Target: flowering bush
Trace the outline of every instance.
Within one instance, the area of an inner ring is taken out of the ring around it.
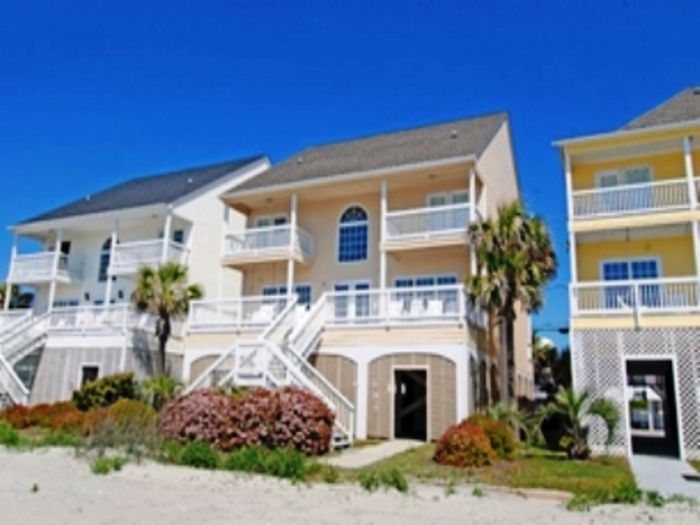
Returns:
[[[72,402],[60,402],[51,404],[41,404],[30,407],[22,405],[13,405],[0,412],[0,419],[4,420],[17,429],[22,429],[32,427],[38,427],[53,430],[75,431],[81,429],[85,421],[85,417],[84,413],[78,410]]]
[[[469,418],[468,421],[474,423],[483,428],[496,455],[500,459],[513,460],[515,456],[518,444],[513,432],[509,426],[505,422],[497,420],[485,415],[476,415]]]
[[[489,465],[496,456],[485,430],[474,422],[464,421],[448,428],[437,443],[434,458],[437,463],[461,467],[478,467]]]
[[[195,440],[205,442],[225,452],[243,446],[276,448],[281,447],[293,448],[307,454],[321,454],[329,451],[334,415],[324,403],[313,395],[299,388],[287,387],[279,390],[256,389],[242,396],[233,397],[208,391],[199,391],[174,400],[165,406],[159,418],[159,428],[162,436],[166,439],[184,443]]]

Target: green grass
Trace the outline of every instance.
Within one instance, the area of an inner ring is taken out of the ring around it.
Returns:
[[[102,456],[97,458],[91,463],[90,468],[93,473],[99,475],[105,475],[113,471],[120,471],[126,462],[125,458],[119,456],[113,457]]]
[[[700,460],[690,460],[689,462],[694,469],[699,472],[700,472]]]

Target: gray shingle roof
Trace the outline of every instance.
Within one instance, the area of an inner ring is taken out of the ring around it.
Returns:
[[[341,142],[309,147],[252,179],[236,187],[234,191],[252,190],[276,185],[299,182],[304,180],[328,178],[338,175],[470,155],[480,155],[503,123],[509,118],[505,112],[458,120],[401,131],[385,133]]]
[[[85,197],[23,221],[22,224],[58,219],[96,213],[159,204],[169,204],[229,174],[265,157],[254,156],[201,167],[192,168],[133,179]]]
[[[631,121],[620,129],[631,130],[667,124],[683,122],[700,119],[700,87],[689,87],[654,108]]]

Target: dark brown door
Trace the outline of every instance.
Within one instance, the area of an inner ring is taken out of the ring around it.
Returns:
[[[427,372],[423,370],[395,370],[395,399],[394,403],[395,427],[395,437],[422,440],[427,440]]]

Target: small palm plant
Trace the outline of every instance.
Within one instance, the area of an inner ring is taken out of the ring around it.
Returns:
[[[547,227],[542,220],[527,213],[521,202],[514,202],[499,209],[496,219],[488,219],[472,224],[470,228],[470,238],[476,249],[476,273],[468,278],[467,286],[470,302],[497,317],[505,325],[505,338],[508,402],[513,403],[515,395],[515,342],[514,325],[517,309],[521,308],[529,313],[538,311],[543,304],[543,288],[556,273],[556,258]]]
[[[590,391],[584,391],[577,393],[573,388],[566,388],[559,391],[551,402],[543,408],[541,415],[543,420],[552,416],[561,416],[564,420],[566,435],[562,440],[561,445],[565,448],[570,459],[588,459],[591,452],[587,442],[588,428],[583,421],[584,416],[599,416],[607,427],[607,445],[612,443],[620,418],[619,412],[616,405],[611,401],[605,398],[598,398],[592,401]]]
[[[157,317],[155,334],[158,339],[158,353],[159,357],[158,368],[159,375],[166,375],[166,348],[172,332],[172,320],[184,317],[187,313],[190,301],[202,298],[203,292],[199,285],[188,283],[186,266],[175,263],[167,263],[156,268],[148,266],[140,268],[132,301],[139,311],[147,312]]]

